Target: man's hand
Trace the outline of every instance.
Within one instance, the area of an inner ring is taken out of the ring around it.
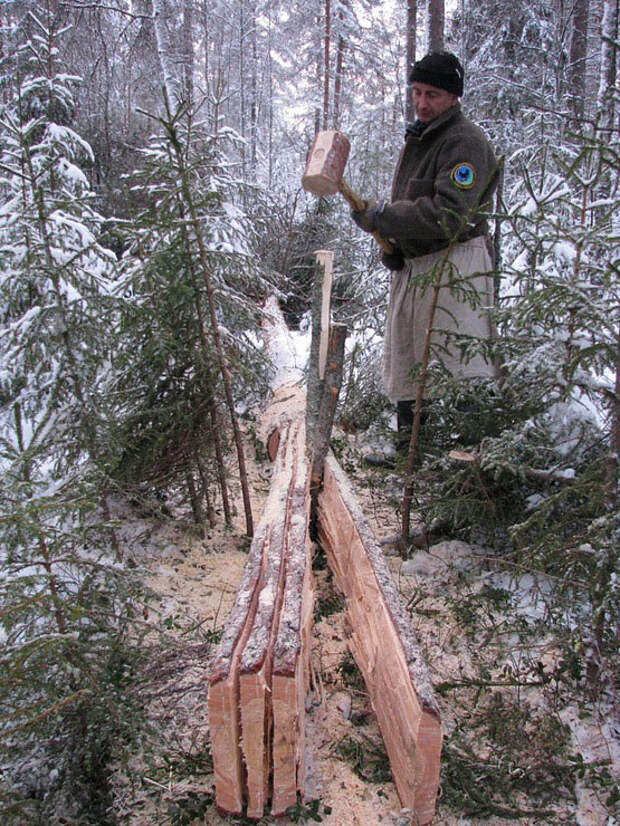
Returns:
[[[368,200],[364,202],[364,209],[361,211],[352,211],[351,216],[357,225],[366,232],[371,233],[376,231],[376,221],[377,215],[383,211],[385,204],[384,199],[378,202],[373,200]]]
[[[389,254],[385,252],[382,252],[381,257],[381,261],[386,268],[391,271],[399,271],[403,269],[405,264],[405,260],[402,252],[398,249],[394,249],[393,253]]]

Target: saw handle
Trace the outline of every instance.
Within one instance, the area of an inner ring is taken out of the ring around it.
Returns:
[[[344,179],[340,179],[338,186],[339,191],[356,212],[360,212],[364,210],[366,206],[366,202],[357,195],[349,186]],[[381,248],[386,254],[390,255],[394,253],[394,249],[391,243],[377,232],[371,233]]]

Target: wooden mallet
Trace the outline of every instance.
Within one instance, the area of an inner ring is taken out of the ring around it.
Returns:
[[[317,196],[322,197],[340,192],[355,211],[359,212],[365,210],[365,201],[352,190],[343,178],[343,174],[350,150],[350,142],[344,134],[335,130],[325,130],[317,133],[309,154],[302,180],[302,185],[305,190]],[[382,249],[388,254],[392,254],[394,250],[390,243],[376,232],[371,233]]]

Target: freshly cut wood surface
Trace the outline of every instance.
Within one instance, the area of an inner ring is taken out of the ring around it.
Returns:
[[[272,686],[273,651],[277,635],[281,608],[283,601],[293,503],[298,471],[305,463],[305,444],[301,419],[287,426],[280,439],[280,447],[264,515],[269,524],[269,540],[265,546],[266,551],[263,555],[263,571],[257,609],[241,660],[240,675],[240,692],[242,735],[242,751],[247,771],[248,817],[262,817],[267,801],[269,776],[271,768]]]
[[[297,392],[282,388],[275,398],[275,406],[270,408],[271,420],[277,422],[277,455],[269,493],[247,563],[243,579],[216,655],[210,680],[209,709],[215,771],[217,805],[223,812],[240,813],[246,797],[248,818],[261,818],[270,797],[269,779],[273,775],[273,806],[280,813],[296,803],[298,790],[303,788],[303,753],[305,697],[308,686],[310,632],[313,596],[310,543],[308,537],[309,499],[308,476],[303,415],[298,415]]]
[[[242,652],[250,632],[257,605],[258,585],[261,576],[263,551],[265,543],[265,526],[261,523],[253,539],[241,582],[212,666],[208,696],[209,723],[216,787],[216,798],[219,808],[230,813],[241,814],[243,802],[243,770],[241,758],[240,738],[239,667]]]
[[[421,826],[430,823],[434,814],[438,788],[441,745],[441,727],[439,711],[424,661],[407,616],[378,543],[366,521],[346,477],[331,453],[325,463],[323,487],[318,500],[318,523],[319,537],[338,586],[346,598],[348,619],[352,630],[350,646],[365,680],[384,740],[397,790],[402,803],[413,810]]]
[[[305,699],[309,689],[309,665],[314,594],[312,570],[312,547],[308,533],[309,509],[309,476],[305,456],[305,447],[300,444],[301,453],[295,482],[289,498],[290,518],[287,535],[287,563],[283,601],[274,653],[272,691],[274,729],[273,734],[273,788],[272,811],[274,815],[283,814],[288,807],[295,805],[298,791],[302,793],[305,786]]]

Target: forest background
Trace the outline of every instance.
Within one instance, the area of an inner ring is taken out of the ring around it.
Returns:
[[[245,467],[250,409],[266,394],[270,369],[259,346],[261,306],[275,292],[292,328],[302,322],[311,291],[314,249],[335,249],[335,313],[351,330],[339,422],[359,432],[389,419],[377,372],[388,279],[374,247],[355,229],[340,199],[314,199],[299,188],[306,155],[317,128],[341,128],[353,142],[346,177],[366,197],[386,196],[410,111],[405,69],[429,48],[450,48],[462,58],[466,75],[464,109],[485,131],[505,165],[492,222],[497,260],[495,314],[499,332],[494,351],[504,367],[501,384],[454,385],[435,359],[431,372],[438,428],[424,459],[427,496],[417,502],[428,522],[511,553],[521,566],[553,576],[565,655],[560,675],[591,704],[613,683],[616,635],[620,360],[618,275],[620,106],[618,87],[618,6],[615,0],[464,0],[445,8],[443,2],[218,0],[1,0],[0,7],[0,490],[2,669],[0,684],[4,818],[45,823],[68,801],[94,823],[110,803],[104,792],[110,764],[139,740],[138,709],[131,689],[138,669],[142,586],[124,560],[110,506],[121,497],[165,512],[167,496],[187,504],[199,532],[221,519],[230,526],[235,505],[228,488],[231,466],[239,473],[247,535],[253,527]],[[484,433],[475,467],[447,468],[448,448],[467,445],[463,415],[473,406]],[[459,340],[466,358],[480,343]]]

